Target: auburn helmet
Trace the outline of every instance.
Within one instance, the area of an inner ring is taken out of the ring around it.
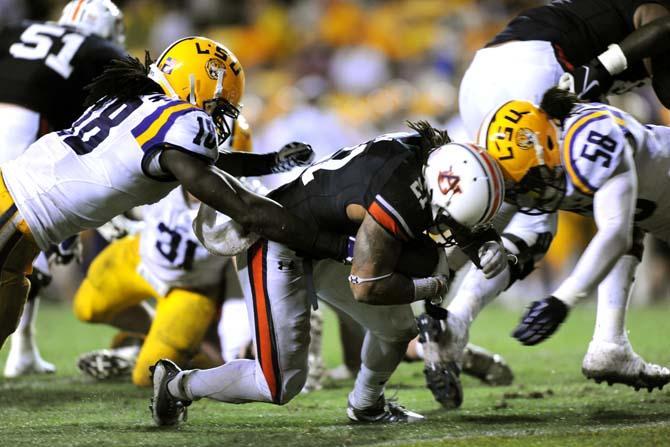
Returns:
[[[450,143],[433,150],[428,158],[424,171],[424,178],[426,189],[430,198],[436,233],[444,233],[445,228],[453,226],[453,221],[470,229],[476,230],[487,224],[499,210],[504,199],[504,192],[503,176],[495,160],[482,149],[471,143]]]
[[[62,25],[72,26],[84,33],[98,36],[123,46],[125,42],[125,30],[123,20],[123,15],[119,8],[110,0],[71,0],[64,8],[58,23]]]
[[[531,102],[519,100],[512,100],[495,109],[486,117],[479,130],[478,143],[497,161],[505,178],[507,199],[518,206],[522,212],[529,214],[552,212],[558,208],[565,191],[565,180],[560,158],[558,130],[547,114]]]
[[[211,115],[217,128],[220,143],[226,140],[231,134],[230,126],[225,118],[237,119],[241,106],[240,101],[244,91],[245,79],[243,68],[235,55],[222,44],[204,37],[187,37],[175,42],[168,47],[150,67],[149,77],[161,86],[168,96],[186,101],[204,110]]]

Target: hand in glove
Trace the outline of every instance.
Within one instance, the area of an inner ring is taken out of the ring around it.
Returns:
[[[313,161],[314,155],[313,150],[309,144],[300,142],[293,142],[285,145],[277,152],[274,166],[270,169],[274,173],[288,172],[295,167],[307,166]]]
[[[527,346],[535,345],[547,339],[557,330],[560,325],[567,317],[569,310],[568,306],[560,299],[550,296],[550,297],[531,303],[521,321],[514,331],[512,335],[523,344]]]
[[[479,249],[478,253],[480,260],[481,269],[486,279],[491,279],[504,271],[508,264],[506,252],[502,244],[495,241],[486,241]]]

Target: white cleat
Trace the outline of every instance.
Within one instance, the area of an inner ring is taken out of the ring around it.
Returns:
[[[590,344],[582,364],[582,372],[588,379],[592,379],[599,383],[604,381],[611,385],[615,383],[625,384],[636,389],[645,388],[650,392],[655,388],[662,389],[670,380],[670,369],[654,364],[645,362],[639,355],[635,353],[627,340],[621,344],[593,340]]]
[[[51,374],[55,373],[56,369],[55,365],[42,359],[36,346],[32,345],[30,349],[22,349],[20,346],[21,343],[12,343],[12,345],[4,369],[4,378],[16,378],[23,375],[32,374]]]

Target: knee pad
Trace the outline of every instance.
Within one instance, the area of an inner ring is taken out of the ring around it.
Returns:
[[[511,233],[503,233],[501,236],[503,244],[508,251],[516,256],[516,260],[510,261],[509,265],[510,269],[510,282],[508,288],[516,281],[526,278],[535,268],[535,263],[544,257],[553,239],[553,234],[549,232],[541,233],[529,233],[521,237]]]
[[[275,403],[278,405],[284,405],[289,402],[302,391],[308,376],[308,368],[306,367],[299,370],[294,370],[286,372],[282,377],[282,390],[281,394]]]

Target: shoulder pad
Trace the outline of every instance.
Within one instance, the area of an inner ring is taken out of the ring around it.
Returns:
[[[616,169],[621,160],[626,143],[625,135],[621,128],[624,124],[623,119],[614,115],[608,108],[585,107],[566,121],[563,136],[563,146],[562,155],[564,164],[569,182],[573,184],[575,188],[583,193],[591,195],[600,188]]]

